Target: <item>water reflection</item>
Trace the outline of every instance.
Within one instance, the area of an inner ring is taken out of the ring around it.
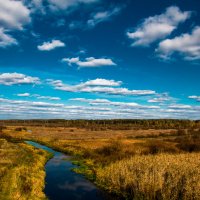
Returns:
[[[82,175],[74,173],[71,169],[71,168],[75,166],[68,160],[70,156],[67,156],[59,152],[57,152],[45,146],[37,144],[38,143],[28,141],[27,144],[28,143],[38,148],[40,148],[48,151],[52,153],[54,153],[54,157],[50,160],[47,163],[45,167],[46,173],[46,178],[45,193],[50,200],[101,200],[106,199],[104,195],[100,190],[96,188],[96,186],[89,181],[85,179]]]

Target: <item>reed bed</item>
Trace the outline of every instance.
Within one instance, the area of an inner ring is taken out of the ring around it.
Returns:
[[[109,191],[114,192],[128,199],[141,200],[154,200],[158,199],[165,200],[200,200],[200,153],[186,153],[184,154],[168,154],[146,155],[138,155],[134,156],[129,159],[125,159],[116,162],[106,167],[97,170],[96,179],[97,183]]]

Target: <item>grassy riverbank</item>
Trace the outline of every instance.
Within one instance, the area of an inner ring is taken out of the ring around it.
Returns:
[[[77,128],[55,127],[36,127],[38,126],[24,127],[8,126],[3,132],[2,137],[21,140],[33,140],[41,143],[60,151],[74,155],[74,159],[76,164],[80,165],[76,172],[85,174],[90,179],[100,187],[111,193],[117,194],[120,198],[131,199],[166,200],[170,199],[177,200],[181,199],[184,200],[188,199],[199,200],[200,196],[200,131],[198,128],[192,129],[176,129],[124,130],[104,130],[92,131],[87,129]]]
[[[22,143],[17,143],[9,142],[4,139],[0,139],[0,195],[0,199],[5,200],[41,200],[46,199],[44,192],[43,194],[44,185],[44,181],[45,175],[44,166],[46,162],[49,158],[50,154],[42,150],[35,149],[29,145]]]

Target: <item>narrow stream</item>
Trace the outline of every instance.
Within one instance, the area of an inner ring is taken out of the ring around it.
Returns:
[[[49,199],[50,200],[100,200],[107,199],[103,193],[92,183],[86,179],[85,178],[85,177],[72,171],[71,169],[75,167],[69,160],[70,157],[45,146],[31,141],[27,141],[25,142],[37,148],[39,148],[45,150],[54,154],[53,158],[49,160],[45,166],[46,176],[45,181],[46,183],[44,192]]]

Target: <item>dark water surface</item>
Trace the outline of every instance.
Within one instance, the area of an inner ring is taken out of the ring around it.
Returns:
[[[70,170],[75,167],[72,163],[68,160],[70,157],[45,146],[31,141],[30,141],[25,142],[37,148],[39,148],[50,152],[54,154],[53,158],[49,160],[45,166],[46,176],[45,180],[46,182],[45,189],[44,191],[47,197],[51,200],[101,200],[106,199],[105,194],[98,189],[95,185],[86,179],[81,175]]]

